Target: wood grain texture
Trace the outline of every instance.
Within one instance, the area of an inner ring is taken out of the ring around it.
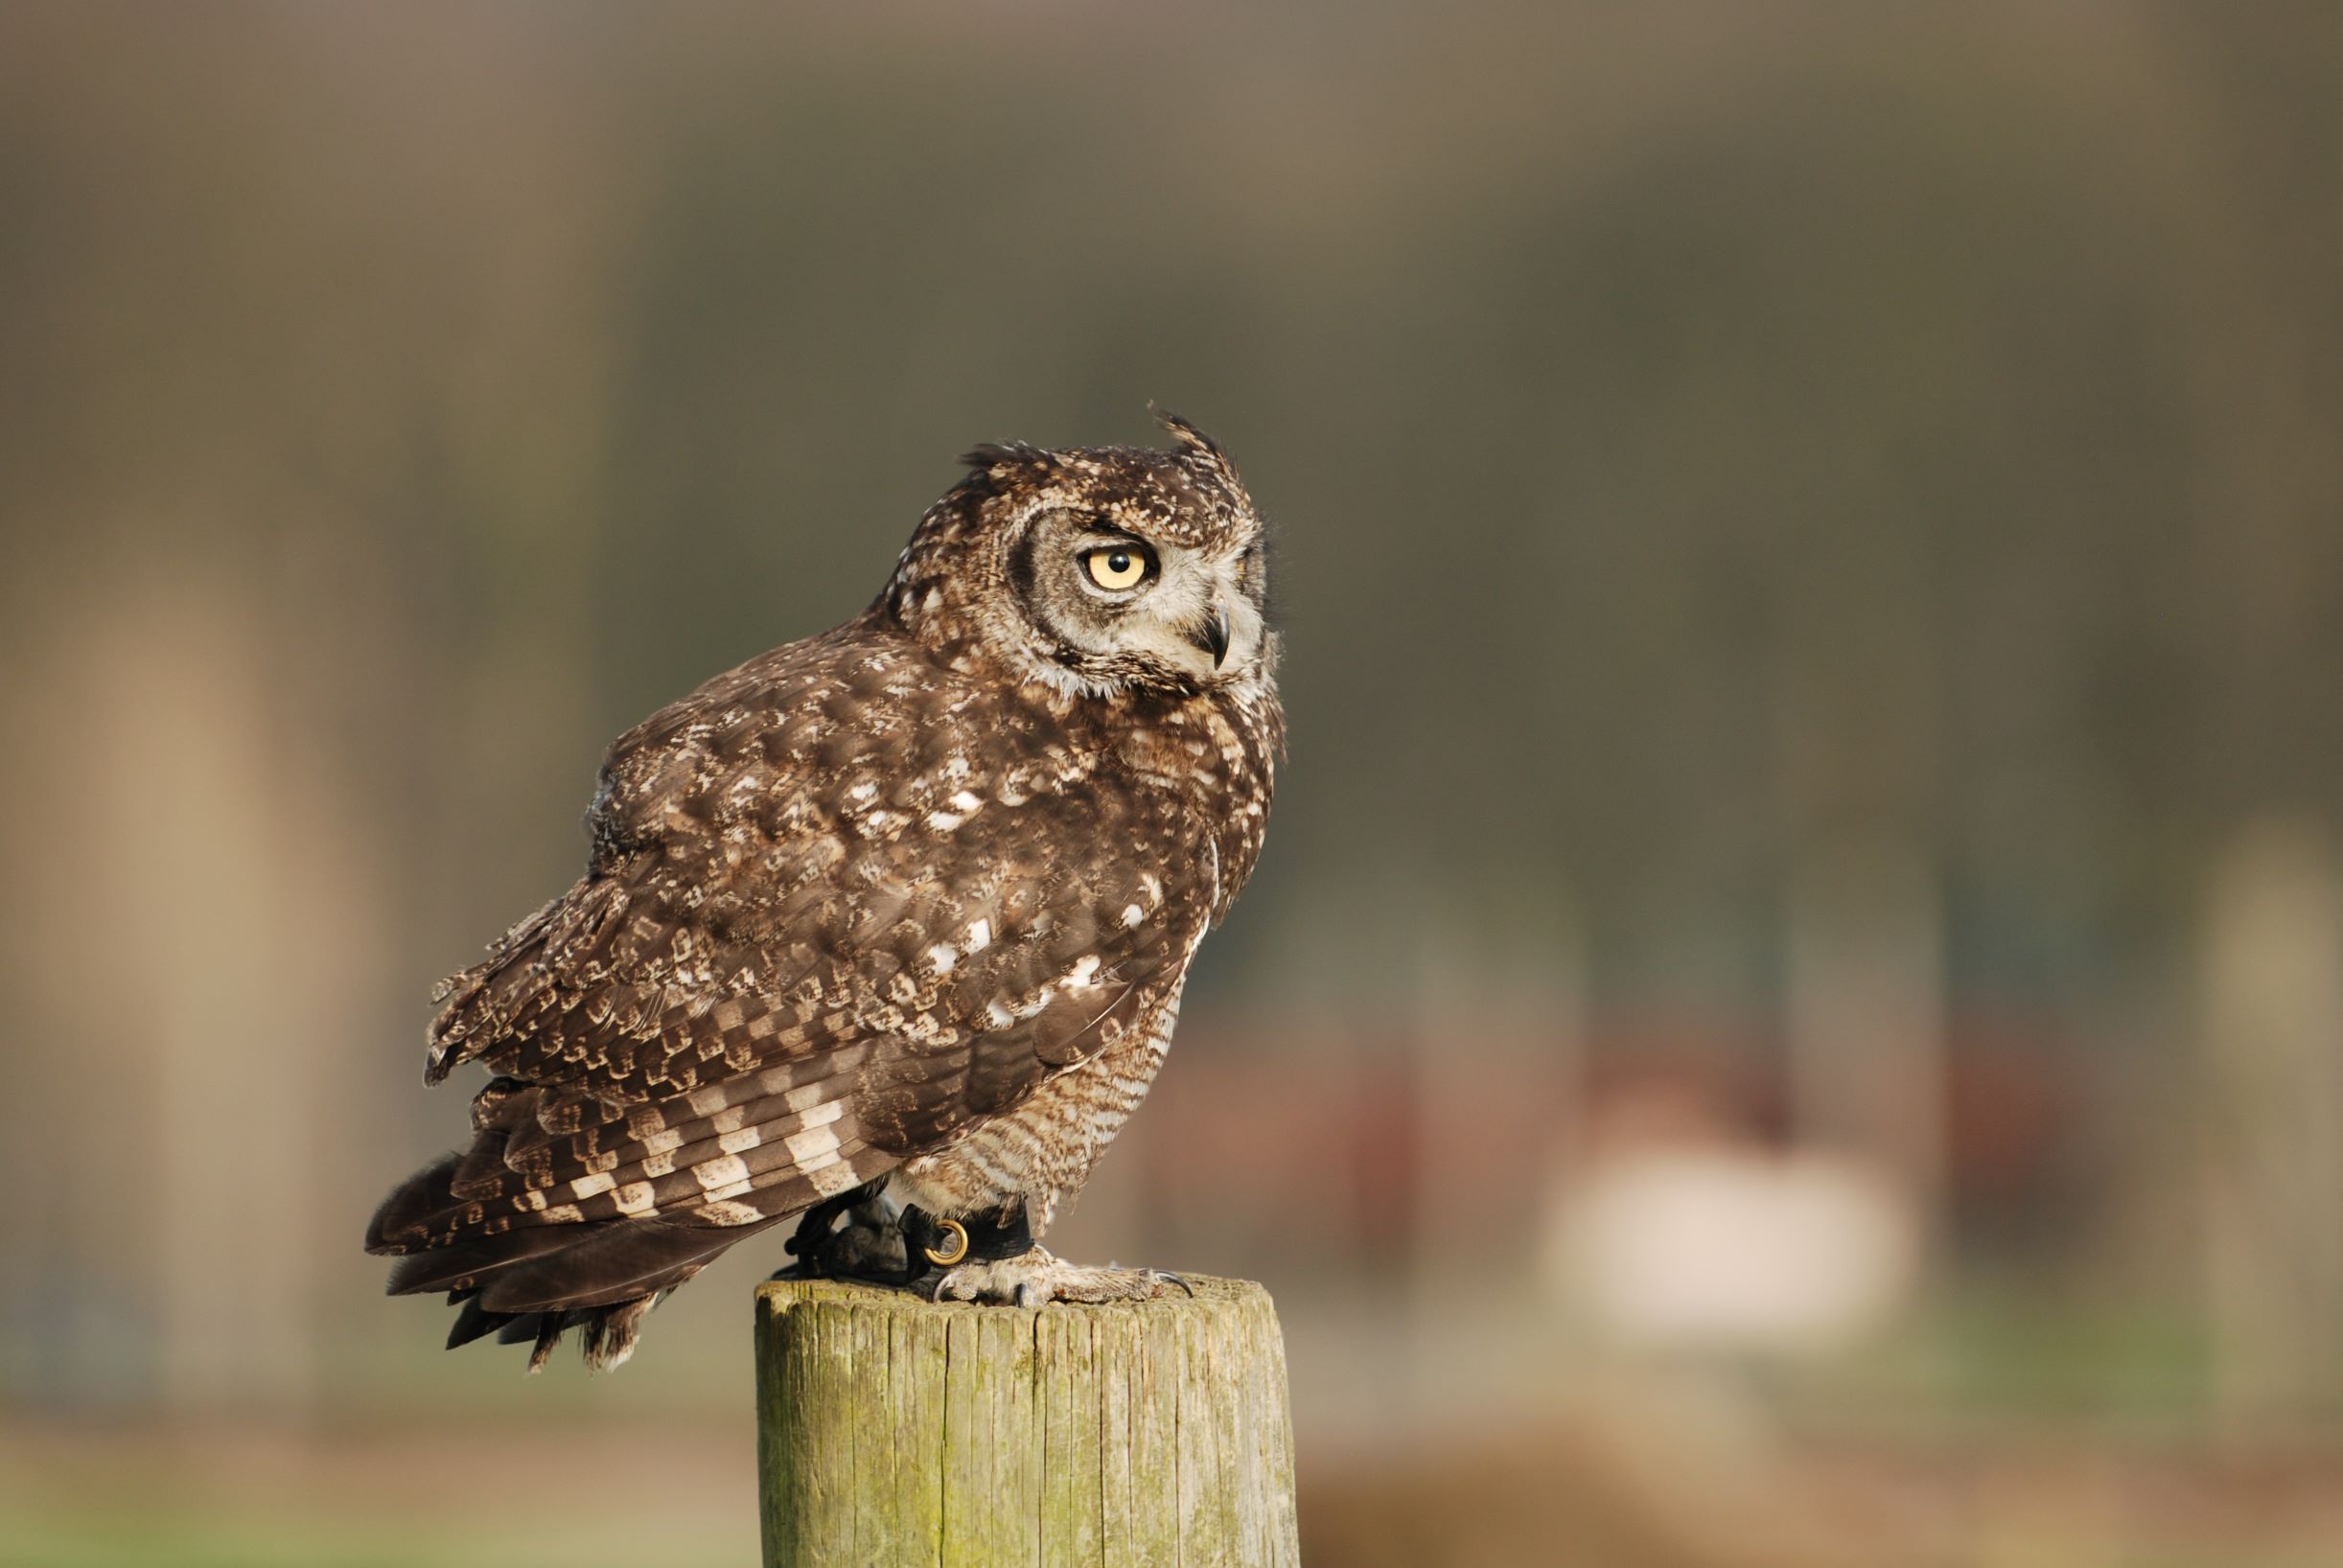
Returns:
[[[1281,1332],[1267,1293],[1253,1282],[1195,1279],[1195,1297],[1100,1306],[1054,1305],[1039,1310],[927,1303],[900,1292],[831,1281],[769,1281],[757,1291],[756,1348],[764,1559],[769,1568],[819,1565],[1059,1568],[1282,1568],[1298,1562],[1288,1395]]]

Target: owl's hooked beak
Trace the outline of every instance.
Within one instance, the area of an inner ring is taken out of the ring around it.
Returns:
[[[1224,662],[1231,638],[1231,623],[1225,605],[1216,601],[1206,620],[1190,634],[1196,646],[1211,653],[1216,670]]]

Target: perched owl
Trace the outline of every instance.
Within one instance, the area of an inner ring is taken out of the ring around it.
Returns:
[[[1062,1262],[1034,1243],[1144,1095],[1165,1056],[1192,957],[1248,878],[1261,847],[1282,738],[1262,522],[1225,454],[1189,424],[1165,416],[1175,449],[981,447],[964,460],[973,471],[922,517],[878,600],[842,627],[754,658],[652,716],[611,748],[591,810],[592,850],[583,879],[499,940],[485,962],[442,983],[425,1079],[477,1060],[493,1074],[472,1102],[473,1142],[401,1184],[372,1218],[367,1251],[395,1257],[390,1292],[446,1291],[460,1309],[450,1346],[489,1334],[535,1344],[532,1367],[573,1326],[596,1367],[625,1360],[653,1303],[748,1234],[799,1216],[794,1249],[813,1267],[901,1250],[943,1266],[940,1295],[1023,1303],[1155,1296],[1170,1276]]]

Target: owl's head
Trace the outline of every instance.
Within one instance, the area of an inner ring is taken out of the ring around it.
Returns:
[[[1276,639],[1266,627],[1267,566],[1263,524],[1226,454],[1191,424],[1158,412],[1176,444],[1172,450],[1117,447],[1052,450],[1018,445],[979,447],[964,459],[974,472],[923,517],[880,603],[915,634],[933,643],[978,642],[1023,679],[1038,680],[1068,696],[1108,696],[1137,689],[1194,691],[1261,680],[1273,668]]]

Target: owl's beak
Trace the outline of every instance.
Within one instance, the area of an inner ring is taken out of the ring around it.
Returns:
[[[1231,624],[1225,606],[1216,602],[1204,623],[1190,634],[1197,646],[1211,653],[1216,670],[1224,662],[1231,638]]]

